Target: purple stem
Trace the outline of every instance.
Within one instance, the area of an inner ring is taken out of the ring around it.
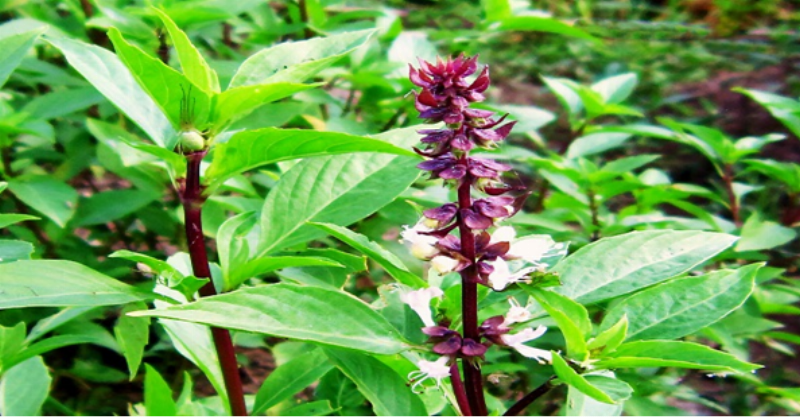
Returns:
[[[199,278],[209,278],[209,282],[198,291],[201,297],[213,296],[217,294],[211,275],[201,221],[201,212],[204,199],[202,192],[203,188],[200,182],[200,164],[206,152],[202,151],[186,155],[187,161],[187,173],[185,185],[181,195],[185,216],[185,229],[193,271],[195,276]],[[211,332],[221,367],[232,414],[236,416],[248,416],[244,398],[243,388],[230,332],[226,329],[211,327]]]
[[[451,382],[462,416],[472,416],[473,414],[471,410],[464,386],[461,378],[457,361],[455,359],[450,368]]]
[[[463,219],[459,216],[459,226],[462,254],[471,264],[461,272],[462,280],[462,314],[464,338],[468,338],[476,341],[480,340],[478,328],[478,306],[477,287],[478,279],[475,264],[475,237],[472,230],[466,225]],[[477,363],[464,359],[463,364],[466,390],[471,410],[477,415],[488,415],[483,390],[482,375]],[[458,187],[458,201],[460,209],[469,209],[472,204],[470,192],[472,179],[468,172]],[[461,162],[466,168],[467,160],[467,155],[463,156]]]

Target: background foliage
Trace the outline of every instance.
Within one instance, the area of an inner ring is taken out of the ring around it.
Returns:
[[[404,388],[413,363],[397,354],[401,337],[420,344],[416,319],[384,284],[394,280],[413,287],[428,272],[398,242],[401,225],[416,223],[419,210],[449,201],[445,190],[417,179],[417,158],[407,150],[419,140],[406,65],[441,55],[478,54],[491,68],[494,85],[484,106],[519,121],[498,157],[512,162],[520,183],[535,192],[512,224],[527,233],[542,233],[603,259],[608,271],[566,260],[555,271],[574,278],[555,290],[586,304],[587,335],[608,330],[627,317],[627,355],[651,348],[649,340],[681,338],[727,352],[738,361],[728,367],[687,369],[675,360],[665,368],[626,368],[621,350],[601,360],[632,388],[623,406],[602,404],[575,387],[609,382],[580,376],[527,409],[530,413],[553,414],[566,400],[569,414],[795,414],[800,412],[798,345],[797,225],[800,220],[800,110],[797,65],[800,10],[788,1],[404,1],[199,1],[2,0],[0,8],[0,150],[2,154],[0,214],[0,415],[80,414],[215,415],[226,413],[219,369],[206,327],[163,318],[187,315],[207,324],[242,318],[233,337],[255,413],[282,415],[454,413],[435,389],[417,398]],[[171,309],[158,319],[125,314],[192,294],[201,284],[189,269],[179,198],[173,186],[186,170],[184,159],[172,151],[186,124],[215,135],[216,147],[203,170],[212,194],[204,206],[204,229],[216,250],[214,272],[226,290],[248,284],[284,282],[218,298],[227,307],[215,316],[199,302]],[[487,359],[490,400],[498,409],[513,402],[512,392],[530,390],[546,380],[553,370],[503,350]],[[338,328],[342,334],[306,335],[307,317],[284,315],[279,323],[245,321],[247,307],[268,310],[287,302],[328,313],[321,328]],[[674,247],[673,257],[592,293],[583,283],[595,276],[611,276],[632,252],[642,257]],[[680,317],[652,314],[663,294],[682,303]],[[744,361],[765,365],[754,374],[708,375],[745,369]],[[548,347],[564,346],[562,335],[553,331],[541,340]],[[553,364],[563,380],[570,368],[557,356]],[[637,230],[646,242],[613,238]],[[338,290],[343,289],[380,309],[369,309]],[[164,299],[151,300],[154,283],[164,289]],[[14,260],[51,259],[31,268]],[[306,284],[308,291],[297,295],[292,284]],[[459,310],[459,305],[439,305],[448,314]],[[343,349],[356,345],[375,357]],[[309,39],[303,47],[280,43]],[[368,345],[354,339],[371,333]],[[258,223],[261,236],[249,232]]]

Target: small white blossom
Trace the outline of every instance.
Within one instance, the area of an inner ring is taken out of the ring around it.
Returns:
[[[529,273],[539,270],[543,271],[547,266],[541,261],[544,257],[561,256],[566,253],[567,247],[562,243],[556,243],[550,236],[542,235],[534,235],[516,239],[516,231],[511,226],[503,226],[498,228],[492,233],[490,244],[502,242],[509,242],[509,250],[505,255],[513,261],[509,262],[501,258],[491,263],[494,270],[487,279],[494,290],[499,291],[516,282],[525,281]]]
[[[537,360],[540,364],[551,363],[552,361],[552,355],[550,351],[535,348],[527,346],[523,343],[540,338],[547,330],[545,326],[540,326],[535,329],[529,327],[518,333],[514,334],[506,334],[501,336],[501,338],[505,344],[514,349],[524,356],[530,358]]]
[[[517,282],[526,281],[528,273],[535,271],[538,267],[531,267],[523,268],[512,273],[508,262],[501,258],[497,258],[495,261],[490,263],[493,268],[493,270],[488,277],[489,283],[495,291],[500,291],[504,289],[509,285]]]
[[[412,227],[404,226],[404,230],[401,235],[405,244],[409,245],[412,255],[420,259],[429,260],[438,254],[439,250],[435,246],[438,241],[437,237],[419,233],[433,230],[426,225],[424,218]]]
[[[442,380],[450,376],[450,368],[447,364],[449,357],[443,356],[434,361],[420,360],[417,364],[419,370],[409,373],[408,378],[414,383],[411,387],[413,392],[418,393],[417,389],[426,379],[434,379],[436,384],[437,389],[441,387]]]
[[[438,255],[431,259],[431,265],[439,274],[443,275],[448,273],[453,272],[460,262],[450,257],[442,255]]]
[[[402,302],[409,305],[412,310],[416,312],[426,327],[436,326],[432,314],[430,307],[430,303],[433,298],[441,297],[443,293],[441,289],[437,287],[431,287],[399,294]]]
[[[509,298],[509,302],[511,306],[508,312],[505,316],[504,321],[501,326],[508,327],[516,323],[526,322],[530,320],[534,317],[530,312],[527,305],[525,306],[520,305],[514,298]]]

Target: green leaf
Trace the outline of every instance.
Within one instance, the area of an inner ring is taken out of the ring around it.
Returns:
[[[76,227],[104,224],[125,217],[138,211],[160,197],[160,195],[147,191],[128,189],[126,190],[115,190],[107,191],[95,194],[88,198],[80,201],[73,223]]]
[[[4,416],[36,416],[41,415],[41,408],[48,396],[52,379],[42,358],[38,356],[21,363],[5,373],[0,380],[0,413]]]
[[[263,383],[257,392],[251,415],[258,415],[262,414],[271,407],[291,397],[321,378],[333,368],[326,356],[319,348],[313,351],[299,356],[281,365],[272,372]]]
[[[207,129],[212,105],[212,96],[196,86],[182,74],[162,62],[158,59],[147,54],[139,48],[127,42],[116,28],[111,28],[108,32],[108,36],[113,44],[119,57],[139,84],[152,98],[172,124],[173,128],[180,130],[187,130],[191,127],[201,131]]]
[[[567,345],[567,350],[570,356],[582,361],[586,359],[588,351],[585,337],[592,331],[592,326],[586,308],[564,296],[551,291],[523,285],[522,288],[529,294],[534,297],[556,323],[563,334]]]
[[[0,375],[1,375],[15,364],[14,359],[23,348],[25,344],[26,326],[25,322],[20,322],[12,327],[8,327],[0,326]]]
[[[231,137],[227,142],[219,144],[215,149],[213,161],[205,175],[212,186],[220,184],[232,176],[242,172],[275,162],[309,157],[361,152],[376,152],[400,155],[415,156],[413,152],[376,138],[364,137],[335,132],[323,132],[310,130],[265,128],[263,129],[240,132]]]
[[[565,414],[567,416],[607,416],[612,417],[621,415],[623,408],[621,404],[608,404],[597,401],[570,385],[568,389]]]
[[[0,309],[28,307],[93,306],[124,304],[154,298],[153,294],[144,292],[75,262],[62,260],[31,260],[0,264],[0,296]]]
[[[598,132],[600,133],[592,133],[578,138],[570,143],[566,156],[570,159],[574,159],[579,157],[583,157],[604,152],[604,151],[620,147],[633,136],[628,133]]]
[[[20,111],[29,114],[31,118],[50,119],[62,117],[100,103],[104,101],[104,97],[93,87],[87,86],[88,87],[56,91],[45,94],[37,97],[28,102]]]
[[[86,124],[88,131],[99,140],[107,144],[113,148],[117,148],[119,143],[123,144],[142,152],[152,155],[165,162],[170,169],[172,177],[185,177],[186,165],[186,158],[182,155],[164,147],[146,143],[119,125],[108,123],[95,119],[87,119]],[[123,159],[125,166],[130,165]]]
[[[144,403],[147,416],[177,416],[177,407],[172,395],[172,391],[169,385],[157,371],[150,364],[145,364],[146,368],[144,386]]]
[[[335,290],[286,284],[270,285],[244,289],[169,308],[132,313],[138,316],[152,316],[192,322],[221,327],[301,340],[381,354],[392,354],[403,350],[403,342],[397,331],[381,316],[362,301],[344,292]]]
[[[254,211],[248,211],[229,218],[219,227],[216,237],[219,262],[223,272],[224,288],[235,288],[235,285],[230,285],[230,277],[232,269],[241,265],[246,262],[250,251],[247,236],[252,230],[257,218]]]
[[[340,349],[325,348],[325,353],[338,369],[342,371],[347,377],[355,383],[358,389],[370,403],[377,416],[417,416],[428,415],[427,411],[419,396],[413,393],[403,378],[387,365],[372,357],[361,353]]]
[[[234,267],[230,272],[229,284],[231,289],[235,288],[248,279],[266,274],[277,270],[291,267],[308,266],[323,266],[342,267],[342,265],[330,259],[305,256],[278,256],[274,257],[265,257],[252,260]]]
[[[604,318],[601,328],[608,329],[618,320],[625,315],[629,318],[627,338],[631,340],[646,339],[674,339],[691,334],[721,319],[743,304],[753,291],[757,271],[763,264],[753,264],[734,270],[720,270],[702,276],[681,278],[657,285],[637,293],[615,305]]]
[[[23,178],[15,178],[9,181],[9,190],[24,203],[42,214],[63,228],[72,217],[74,213],[78,198],[77,192],[67,184],[45,176],[32,176]]]
[[[775,222],[762,220],[758,212],[754,212],[754,214],[750,216],[742,227],[740,239],[735,247],[735,251],[739,252],[771,249],[781,246],[795,239],[797,235],[796,231],[790,228],[781,225]]]
[[[489,30],[500,31],[530,31],[551,33],[599,42],[599,40],[583,30],[562,21],[553,18],[537,16],[511,16],[499,20],[489,25]]]
[[[156,144],[171,150],[174,146],[177,136],[169,121],[150,97],[139,85],[117,56],[104,48],[64,38],[55,38],[47,37],[46,40],[62,52],[71,66],[83,75],[93,86],[143,130]]]
[[[591,89],[598,93],[603,99],[605,103],[613,104],[617,104],[622,102],[628,98],[635,88],[638,82],[638,74],[630,72],[606,78],[592,85]]]
[[[2,364],[7,370],[17,364],[34,357],[62,347],[80,344],[96,343],[98,339],[92,335],[82,334],[68,334],[62,335],[52,336],[26,347]]]
[[[583,247],[556,265],[553,270],[561,275],[564,284],[555,291],[583,304],[590,304],[629,293],[686,272],[732,245],[738,238],[728,234],[693,231],[654,230],[650,231],[633,232],[618,236],[603,239]]]
[[[261,106],[292,95],[298,92],[318,87],[318,84],[305,84],[282,82],[277,83],[252,85],[229,89],[214,97],[211,119],[213,123],[212,133],[221,132],[230,124],[249,115],[252,111]]]
[[[393,254],[374,242],[369,240],[367,237],[354,232],[344,227],[325,223],[311,223],[311,225],[320,229],[342,241],[375,261],[400,283],[407,285],[413,288],[418,288],[427,287],[427,283],[415,274],[411,273],[403,262]]]
[[[483,12],[487,21],[495,21],[512,16],[512,8],[509,0],[481,0]]]
[[[178,352],[201,370],[214,388],[225,407],[229,408],[227,393],[224,383],[224,379],[212,337],[210,327],[192,323],[161,319],[157,321],[163,326],[173,345]]]
[[[554,370],[560,381],[574,388],[592,398],[600,402],[608,404],[616,404],[615,399],[610,395],[591,383],[583,376],[579,374],[573,369],[569,365],[559,354],[553,351],[552,356]]]
[[[11,73],[15,70],[36,40],[48,27],[44,26],[33,30],[18,33],[14,33],[9,36],[3,36],[0,40],[0,88],[4,85]],[[0,26],[0,31],[3,31],[4,27],[8,27],[9,23],[13,23],[13,21]]]
[[[331,63],[358,47],[366,43],[374,32],[373,29],[344,33],[323,38],[314,38],[309,40],[296,42],[286,42],[261,51],[251,56],[242,63],[230,83],[229,88],[251,85],[284,82],[303,82],[322,70],[329,67]]]
[[[773,116],[784,124],[796,137],[800,137],[800,102],[786,97],[760,91],[741,88],[733,88],[733,90],[746,95],[766,108]]]
[[[11,240],[0,240],[0,263],[11,262],[21,260],[29,260],[31,255],[34,251],[34,246],[30,243],[25,241]]]
[[[320,230],[306,223],[310,221],[329,223],[346,226],[373,213],[393,200],[410,186],[420,174],[416,166],[419,159],[406,156],[360,154],[358,155],[330,156],[303,160],[282,176],[277,186],[271,190],[264,204],[261,220],[262,233],[258,251],[259,256],[308,241],[323,235]],[[400,146],[410,146],[418,140],[416,132],[419,126],[390,131],[376,137]]]
[[[6,214],[0,214],[0,228],[4,228],[10,225],[15,224],[19,222],[31,220],[39,220],[40,218],[35,216],[23,214],[11,213]]]
[[[120,315],[114,328],[114,332],[116,340],[126,360],[128,367],[131,381],[135,378],[144,353],[144,349],[149,341],[149,335],[150,317],[131,317],[126,314],[132,311],[147,310],[147,305],[142,302],[138,302],[127,305],[121,310]]]
[[[324,416],[332,414],[339,410],[333,408],[329,400],[321,400],[319,401],[314,401],[303,403],[285,410],[280,410],[280,416]]]
[[[111,258],[122,258],[130,261],[144,264],[148,267],[155,273],[168,281],[168,286],[172,287],[176,285],[184,278],[184,275],[171,265],[165,261],[160,260],[146,255],[126,250],[119,250],[108,256]]]
[[[629,323],[627,315],[624,315],[613,325],[604,330],[596,337],[590,340],[587,345],[588,349],[593,350],[601,350],[601,352],[609,352],[615,350],[626,339]]]
[[[173,21],[167,14],[160,10],[155,8],[151,8],[160,18],[168,32],[173,45],[177,53],[180,64],[184,74],[188,80],[205,91],[211,93],[220,93],[220,87],[217,75],[209,66],[198,50],[191,42],[188,37]]]
[[[679,341],[654,340],[650,341],[637,341],[623,344],[608,356],[594,363],[595,368],[600,369],[630,368],[637,367],[672,367],[704,370],[714,372],[731,372],[748,373],[760,368],[762,366],[742,361],[732,355],[699,344]]]
[[[579,86],[571,80],[564,78],[555,78],[542,76],[541,79],[545,84],[558,99],[561,104],[568,112],[570,116],[575,116],[583,107],[581,97],[577,94],[576,90]]]

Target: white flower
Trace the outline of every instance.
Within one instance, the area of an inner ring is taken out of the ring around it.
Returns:
[[[542,258],[547,257],[561,255],[566,252],[566,246],[562,243],[556,243],[550,236],[544,235],[531,235],[516,239],[516,232],[511,226],[504,226],[496,229],[491,237],[491,243],[506,242],[510,242],[510,247],[507,256],[522,259],[532,264],[539,264]]]
[[[417,364],[419,370],[409,373],[408,378],[414,383],[411,387],[413,392],[418,393],[417,389],[426,379],[434,379],[436,384],[437,389],[441,387],[442,380],[450,376],[450,368],[447,364],[449,357],[443,356],[434,361],[420,360]]]
[[[509,249],[505,256],[513,260],[509,262],[501,258],[489,264],[495,269],[488,278],[490,285],[498,292],[513,283],[527,280],[527,274],[537,270],[543,271],[547,266],[540,261],[545,257],[562,256],[566,253],[567,247],[562,243],[556,243],[550,236],[542,235],[532,235],[517,239],[515,230],[509,226],[498,227],[492,234],[490,244],[502,242],[510,242]]]
[[[530,358],[537,360],[540,364],[551,363],[552,361],[552,356],[550,351],[535,348],[524,345],[527,342],[541,337],[547,330],[545,326],[540,326],[535,329],[529,327],[518,333],[514,334],[506,334],[501,336],[501,338],[505,344],[514,349],[524,356]]]
[[[409,305],[411,309],[415,311],[427,328],[435,325],[430,307],[430,303],[433,298],[441,297],[443,293],[441,289],[437,287],[430,287],[400,294],[400,298],[402,302]]]
[[[489,283],[495,291],[500,291],[504,289],[509,285],[518,282],[525,281],[527,278],[527,274],[537,269],[537,267],[527,267],[514,272],[511,271],[508,262],[501,258],[497,258],[495,261],[490,263],[493,268],[493,270],[488,277]]]
[[[511,306],[508,312],[505,316],[504,321],[501,326],[508,327],[516,323],[525,322],[531,320],[533,316],[530,312],[527,305],[525,306],[520,305],[514,298],[510,297],[509,302]]]
[[[450,257],[442,255],[438,255],[431,259],[431,265],[439,274],[443,275],[451,272],[455,270],[459,263],[458,261]]]
[[[410,250],[413,256],[425,260],[429,260],[440,252],[435,246],[438,241],[437,237],[419,233],[433,230],[428,227],[423,219],[412,227],[404,226],[405,230],[401,233],[404,243],[410,246]]]

